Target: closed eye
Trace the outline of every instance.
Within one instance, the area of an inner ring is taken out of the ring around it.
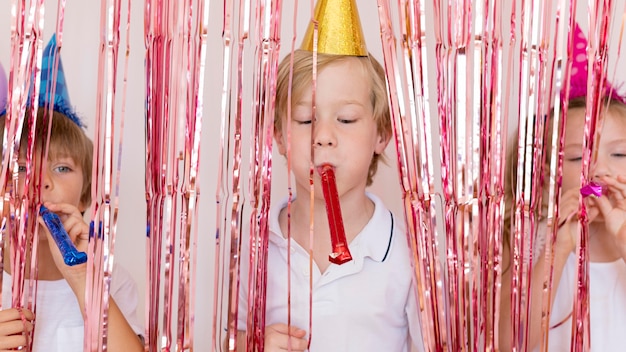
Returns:
[[[354,123],[358,120],[356,119],[345,119],[339,118],[338,121],[343,124],[349,124]]]
[[[626,153],[612,153],[611,156],[614,157],[623,158],[621,157],[626,157]]]

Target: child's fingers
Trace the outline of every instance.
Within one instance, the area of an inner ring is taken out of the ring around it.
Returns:
[[[0,324],[0,336],[8,336],[18,334],[20,334],[24,332],[28,332],[32,330],[32,323],[29,321],[23,321],[21,319],[17,320],[6,322]]]
[[[17,309],[14,308],[0,311],[0,351],[13,349],[27,345],[28,340],[28,335],[23,333],[32,331],[33,327],[32,320],[34,319],[34,315],[30,310],[24,309]]]
[[[2,336],[0,339],[0,351],[11,351],[21,347],[25,347],[28,343],[28,337],[23,334],[18,334],[20,335]]]
[[[620,176],[621,177],[615,178],[605,177],[603,180],[608,187],[610,197],[616,201],[616,205],[623,209],[626,205],[626,183],[619,180],[624,178]]]
[[[588,222],[592,222],[600,213],[600,210],[591,203],[587,207],[587,218]]]
[[[304,338],[306,331],[297,327],[284,324],[274,324],[266,327],[265,344],[265,351],[281,351],[285,350],[298,351],[305,351],[308,346],[308,342]]]
[[[21,309],[21,311],[15,308],[11,308],[4,310],[0,311],[0,323],[4,323],[5,322],[14,320],[21,319],[23,314],[25,319],[31,321],[34,319],[34,315],[30,310],[26,309]]]
[[[302,337],[306,335],[306,331],[297,327],[292,325],[290,326],[286,324],[274,324],[267,327],[270,329],[280,333],[298,337]]]
[[[588,201],[592,204],[591,205],[598,209],[599,213],[602,214],[605,219],[607,218],[609,213],[613,210],[613,206],[607,197],[590,197]]]
[[[561,198],[559,211],[559,215],[558,224],[562,225],[566,222],[568,222],[576,219],[578,214],[579,204],[579,194],[578,190],[570,190],[564,194]]]
[[[64,220],[63,225],[66,231],[72,240],[75,241],[82,235],[87,234],[88,236],[89,231],[89,227],[82,218],[77,218],[72,216]]]
[[[52,212],[56,213],[60,217],[63,219],[66,216],[73,216],[82,218],[82,215],[77,207],[71,204],[67,203],[53,203],[47,202],[43,204],[47,208]]]
[[[57,214],[61,218],[64,227],[73,242],[76,243],[81,236],[86,234],[88,239],[89,227],[85,222],[81,213],[75,206],[65,203],[46,203],[45,206],[51,211]]]

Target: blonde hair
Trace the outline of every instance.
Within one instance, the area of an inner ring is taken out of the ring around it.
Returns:
[[[93,152],[93,143],[86,135],[81,127],[64,115],[55,111],[52,115],[52,122],[50,128],[50,145],[48,153],[48,158],[67,157],[71,157],[74,162],[81,166],[83,175],[83,183],[80,200],[83,206],[88,206],[91,202],[91,187]],[[36,150],[42,150],[45,146],[48,136],[48,131],[49,119],[44,117],[47,113],[44,108],[38,109],[35,137],[36,145]],[[31,115],[27,113],[23,124],[21,139],[20,152],[26,152],[28,137],[28,121]],[[6,123],[6,116],[0,116],[0,131],[3,131]]]
[[[370,78],[371,84],[371,93],[370,98],[373,109],[373,115],[376,122],[377,130],[381,137],[388,139],[392,133],[385,74],[384,70],[378,61],[371,56],[361,57],[323,54],[317,53],[317,68],[319,72],[333,63],[351,58],[357,58],[363,68]],[[305,50],[295,50],[293,60],[292,105],[296,104],[302,97],[312,81],[313,61],[313,53]],[[282,131],[283,118],[286,118],[287,113],[290,67],[290,57],[288,54],[279,65],[276,92],[276,107],[274,119],[274,132]],[[367,185],[371,185],[380,160],[385,156],[374,154],[369,169]]]

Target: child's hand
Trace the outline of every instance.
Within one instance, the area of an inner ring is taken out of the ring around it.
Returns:
[[[289,350],[289,343],[290,345],[290,350],[295,352],[300,351],[305,351],[309,342],[305,339],[306,331],[293,326],[290,327],[286,324],[274,324],[266,327],[265,332],[265,341],[264,348],[266,352],[283,351]]]
[[[620,176],[614,177],[606,176],[602,178],[602,182],[608,187],[608,195],[600,197],[594,197],[590,198],[590,202],[596,205],[604,219],[606,229],[611,235],[615,236],[615,240],[622,257],[626,261],[626,176]]]
[[[88,246],[89,232],[89,227],[85,222],[81,213],[78,208],[73,205],[65,203],[45,203],[44,205],[52,212],[57,214],[61,220],[66,231],[78,251],[86,251]],[[49,246],[55,263],[57,267],[68,283],[74,288],[74,284],[81,281],[84,281],[85,265],[81,265],[69,266],[65,264],[62,256],[54,240],[42,221],[41,217],[39,221],[42,226],[47,237]]]
[[[30,310],[24,309],[20,310],[13,308],[0,311],[0,351],[10,350],[14,350],[18,348],[27,346],[29,333],[33,328],[32,322],[34,318],[33,314]]]
[[[555,246],[555,250],[568,255],[575,250],[578,232],[578,217],[580,193],[579,189],[575,188],[567,191],[561,196],[559,208],[558,231]],[[597,210],[592,211],[597,215]]]

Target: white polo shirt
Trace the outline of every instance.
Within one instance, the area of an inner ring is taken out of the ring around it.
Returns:
[[[310,295],[309,272],[309,254],[297,243],[291,240],[291,324],[308,331],[311,335],[310,351],[336,352],[350,352],[411,351],[412,339],[419,350],[423,350],[416,303],[412,264],[403,222],[394,217],[378,197],[368,194],[375,205],[374,214],[366,226],[348,246],[354,260],[341,265],[331,264],[323,275],[313,262],[312,330],[309,331],[309,299]],[[281,232],[278,220],[279,212],[288,204],[286,199],[277,207],[273,207],[270,216],[270,230],[267,279],[266,325],[288,322],[287,252],[288,242]],[[239,295],[239,309],[238,330],[245,330],[248,309],[247,304],[247,249],[242,256],[242,272]]]

